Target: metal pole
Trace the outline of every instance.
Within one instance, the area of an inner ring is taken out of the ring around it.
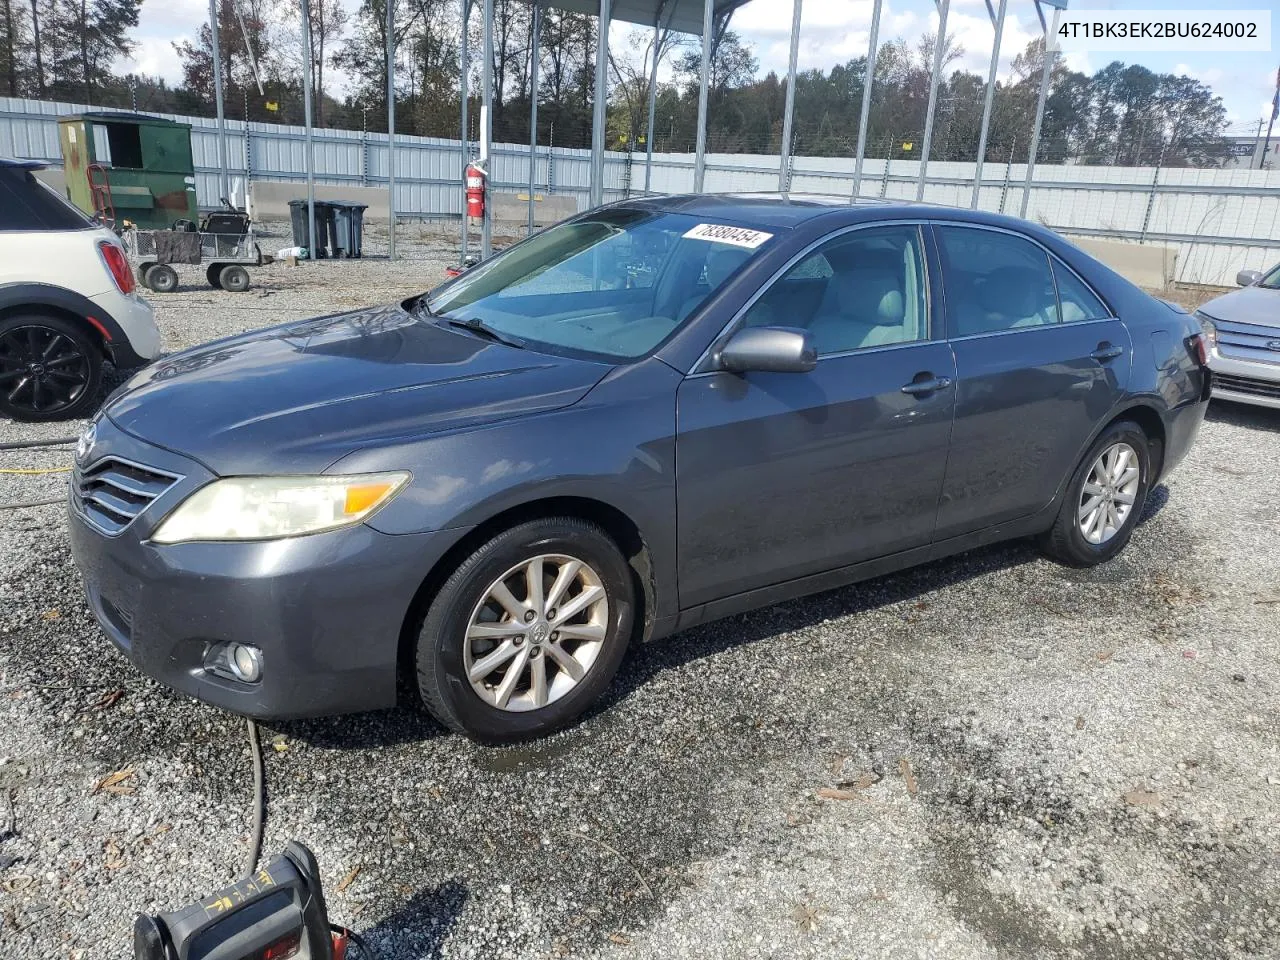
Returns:
[[[779,192],[787,192],[789,185],[789,174],[798,56],[803,0],[795,0],[794,4],[790,38],[790,45],[782,136],[780,148]]]
[[[218,133],[219,182],[220,200],[229,196],[229,186],[227,164],[226,133],[225,123],[221,58],[220,53],[220,36],[217,6],[217,0],[209,0],[212,53],[212,64]]]
[[[482,74],[481,159],[485,173],[487,193],[491,192],[493,180],[492,174],[494,165],[489,154],[492,141],[494,39],[493,35],[494,15],[494,0],[483,0],[482,11],[483,33],[483,54],[484,58]],[[492,198],[487,198],[482,219],[481,258],[486,259],[492,254]]]
[[[462,152],[461,179],[464,201],[461,222],[461,263],[465,263],[468,254],[469,236],[469,226],[465,203],[466,177],[466,167],[470,158],[468,119],[469,95],[469,13],[472,5],[471,0],[461,0],[462,30],[460,45],[460,76],[461,132],[460,140]]]
[[[395,26],[395,12],[396,0],[384,0],[386,7],[386,61],[387,81],[386,86],[388,129],[387,158],[388,186],[389,237],[388,256],[393,262],[396,258],[395,142],[396,103],[395,82],[395,61],[396,49]]]
[[[314,184],[314,148],[312,122],[312,48],[309,0],[301,0],[303,47],[304,79],[305,156],[307,183],[309,245],[308,250],[308,258],[314,261],[317,257]]]
[[[988,137],[1003,29],[1006,12],[1007,0],[999,0],[998,12],[992,10],[989,0],[987,0],[988,11],[994,26],[994,37],[982,119],[971,203],[971,209],[977,209],[979,205],[981,185]]]
[[[859,131],[855,162],[853,189],[853,198],[859,195],[865,155],[865,151],[868,129],[871,94],[878,51],[878,33],[882,9],[883,0],[874,1],[867,60],[861,106]]]
[[[1019,216],[1025,219],[1027,213],[1043,119],[1051,76],[1057,50],[1054,40],[1060,23],[1061,10],[1055,7],[1053,16],[1052,29],[1045,28],[1045,42],[1044,61],[1035,119],[1029,153],[1025,180]],[[1037,11],[1041,10],[1037,0]]]
[[[704,0],[699,99],[698,104],[698,121],[696,137],[694,176],[694,193],[703,193],[705,174],[706,132],[709,96],[711,53],[713,38],[713,26],[714,0]]]
[[[535,0],[533,5],[532,20],[530,78],[531,102],[530,129],[528,225],[529,236],[534,232],[535,224],[536,150],[537,142],[539,64],[540,54],[539,46],[542,12],[542,0]]]
[[[916,200],[923,200],[926,185],[927,169],[931,148],[934,121],[942,63],[946,44],[946,29],[950,0],[935,0],[939,13],[939,24],[930,79],[930,91],[927,110],[918,178]]]
[[[655,19],[651,68],[649,82],[646,139],[645,194],[650,193],[653,160],[657,73],[661,50],[667,36],[671,16],[674,12],[676,4],[674,0],[664,0],[670,3],[666,27],[661,27],[661,6],[658,15]]]
[[[612,0],[599,0],[599,15],[596,54],[593,108],[592,143],[591,149],[589,203],[592,208],[602,205],[604,197],[604,155],[606,134],[607,76],[609,41],[608,35],[611,19]]]

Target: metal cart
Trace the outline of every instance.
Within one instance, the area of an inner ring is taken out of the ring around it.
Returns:
[[[123,240],[142,284],[156,293],[170,293],[178,286],[178,275],[171,263],[190,263],[204,266],[206,279],[211,286],[233,292],[242,292],[249,288],[250,278],[246,267],[259,265],[263,262],[253,227],[247,224],[233,232],[215,232],[209,230],[211,217],[205,220],[203,232],[191,230],[151,231],[132,228],[124,231]],[[175,243],[168,238],[156,239],[164,233],[174,237],[193,237],[199,239],[182,241],[192,252],[179,259],[173,258],[169,249]],[[198,260],[194,252],[198,241]]]

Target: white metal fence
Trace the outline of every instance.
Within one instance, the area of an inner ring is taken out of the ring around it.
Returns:
[[[1064,233],[1177,246],[1177,281],[1231,285],[1239,268],[1261,269],[1280,260],[1280,171],[1141,168],[1037,165],[1027,216]],[[395,208],[400,216],[457,217],[462,213],[462,148],[458,140],[397,136]],[[227,151],[230,176],[254,180],[305,181],[304,128],[227,120]],[[375,186],[387,183],[387,135],[318,128],[315,132],[315,176],[319,183]],[[60,162],[56,117],[92,109],[81,105],[0,98],[0,154]],[[777,156],[708,155],[705,186],[709,192],[777,191],[779,160]],[[588,204],[590,157],[588,150],[540,147],[536,158],[537,190],[574,196],[582,209]],[[853,158],[795,157],[791,173],[792,191],[851,195]],[[164,115],[190,125],[200,205],[216,206],[218,197],[216,121],[206,118]],[[861,195],[914,200],[919,162],[866,160]],[[987,162],[980,197],[981,209],[1017,214],[1021,204],[1025,166]],[[931,202],[969,206],[975,164],[931,161],[925,199]],[[640,192],[644,184],[644,154],[610,153],[605,160],[605,201]],[[529,183],[528,145],[497,144],[493,150],[492,183],[496,190],[526,191]],[[686,192],[693,188],[693,154],[655,155],[651,189],[658,193]]]

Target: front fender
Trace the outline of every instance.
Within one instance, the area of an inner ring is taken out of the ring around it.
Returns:
[[[50,308],[86,319],[104,338],[104,346],[114,362],[121,366],[138,366],[147,362],[135,353],[121,325],[108,311],[81,294],[50,284],[31,282],[0,283],[0,313],[15,308]]]

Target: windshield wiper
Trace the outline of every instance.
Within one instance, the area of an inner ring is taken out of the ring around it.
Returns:
[[[461,320],[441,315],[440,320],[448,325],[464,329],[482,336],[495,342],[519,349],[526,349],[526,344],[495,329],[477,317]]]

